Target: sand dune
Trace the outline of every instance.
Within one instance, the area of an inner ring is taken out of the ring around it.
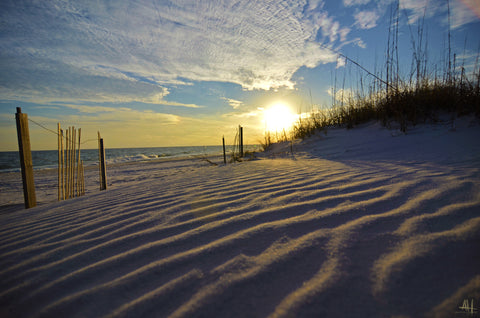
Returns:
[[[101,192],[91,190],[87,196],[67,201],[46,203],[29,210],[4,210],[0,216],[0,316],[13,317],[389,317],[452,317],[465,298],[480,301],[480,226],[480,126],[470,119],[458,124],[454,133],[445,125],[417,128],[407,135],[398,135],[374,125],[352,130],[332,130],[325,136],[317,136],[295,145],[294,155],[288,154],[289,145],[279,146],[261,159],[227,166],[185,161],[115,166],[110,169],[109,190]]]

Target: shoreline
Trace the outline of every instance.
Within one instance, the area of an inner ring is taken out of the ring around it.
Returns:
[[[111,164],[133,162],[139,162],[163,160],[190,159],[206,156],[218,156],[223,155],[222,146],[194,146],[182,147],[177,147],[123,148],[110,148],[106,149],[107,164]],[[58,164],[58,150],[43,150],[39,151],[32,151],[32,155],[34,166],[34,170],[55,169]],[[0,164],[1,168],[0,172],[16,172],[20,171],[20,167],[18,151],[7,151],[5,152],[0,152]],[[89,166],[98,164],[98,149],[82,149],[82,158],[85,166]],[[256,144],[243,145],[246,151],[258,151],[261,147]],[[228,156],[232,151],[232,146],[227,146]]]

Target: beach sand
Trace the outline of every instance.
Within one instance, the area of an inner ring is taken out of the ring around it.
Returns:
[[[278,144],[252,161],[223,165],[222,158],[211,158],[216,165],[197,159],[121,164],[107,167],[108,191],[98,191],[98,172],[93,166],[87,173],[87,196],[56,203],[56,171],[43,171],[35,175],[39,206],[23,211],[21,185],[14,173],[1,174],[0,221],[0,317],[382,317],[452,317],[463,314],[466,308],[460,308],[466,299],[478,310],[480,297],[480,127],[478,120],[469,117],[457,120],[454,131],[449,123],[414,127],[405,135],[373,123],[351,130],[335,129],[294,144]]]

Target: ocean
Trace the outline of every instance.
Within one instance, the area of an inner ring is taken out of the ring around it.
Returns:
[[[191,146],[187,147],[165,147],[143,148],[121,148],[105,149],[107,164],[127,162],[136,162],[177,158],[191,158],[204,155],[210,156],[223,154],[223,146]],[[32,158],[34,169],[46,169],[57,168],[58,164],[58,150],[51,150],[49,151],[32,151]],[[20,164],[18,150],[13,152],[0,152],[0,172],[20,171]],[[81,149],[81,160],[83,160],[85,166],[98,164],[98,149]],[[247,145],[243,147],[245,151],[258,151],[261,149],[259,145]],[[233,146],[226,146],[227,156],[232,150]]]

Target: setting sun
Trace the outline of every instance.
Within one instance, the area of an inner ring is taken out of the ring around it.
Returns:
[[[298,116],[292,112],[291,108],[285,104],[281,102],[272,105],[264,110],[264,119],[267,132],[268,131],[275,132],[279,132],[285,130],[289,130],[297,120]]]

